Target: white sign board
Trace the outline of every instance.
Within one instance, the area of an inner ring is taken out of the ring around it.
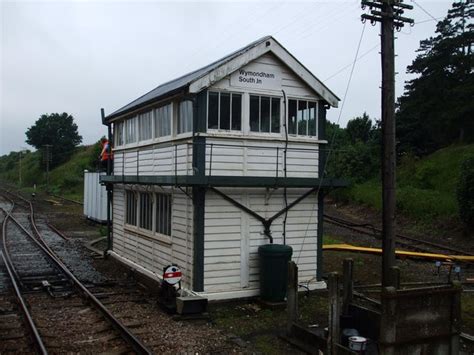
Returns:
[[[253,65],[249,65],[244,68],[239,69],[232,74],[230,78],[230,85],[234,87],[252,88],[263,89],[277,90],[281,90],[281,75],[279,72],[272,70],[267,70],[268,66]]]

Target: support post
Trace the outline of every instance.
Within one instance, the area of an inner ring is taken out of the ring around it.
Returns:
[[[343,261],[343,314],[348,316],[349,310],[349,306],[352,302],[353,298],[353,259],[348,258]]]
[[[289,260],[288,265],[288,270],[287,293],[287,333],[289,337],[292,330],[293,324],[297,321],[298,317],[298,268],[295,262]]]
[[[382,289],[383,295],[387,295],[382,303],[381,325],[379,342],[380,344],[380,353],[385,355],[395,355],[395,347],[393,344],[397,343],[396,342],[397,316],[396,318],[397,310],[398,300],[395,296],[397,291],[394,287],[387,287]]]
[[[396,266],[394,266],[390,268],[391,273],[390,282],[395,289],[400,289],[400,268]]]
[[[394,28],[400,29],[406,23],[413,24],[413,20],[402,16],[404,9],[413,9],[412,5],[404,5],[401,0],[386,0],[374,1],[362,0],[362,8],[369,7],[372,15],[362,14],[362,21],[370,20],[372,23],[381,22],[381,55],[382,77],[382,90],[381,94],[382,100],[382,163],[382,220],[383,224],[382,231],[383,240],[382,245],[382,287],[391,286],[391,269],[395,264],[395,217],[396,201],[395,197],[396,165],[395,113],[395,76],[394,63],[395,59],[394,46]]]
[[[383,208],[382,217],[383,221],[383,249],[382,262],[383,266],[382,277],[382,287],[390,286],[390,275],[391,269],[395,264],[395,188],[396,151],[395,148],[395,93],[394,48],[393,9],[390,0],[384,0],[382,7],[382,11],[388,15],[382,18],[381,33],[382,92],[382,134],[383,138],[382,151],[382,190],[383,196],[382,200]]]
[[[450,354],[455,355],[459,354],[459,345],[461,328],[462,322],[461,299],[462,285],[460,281],[452,281],[452,287],[459,291],[456,292],[452,299],[452,323],[450,349]]]
[[[329,304],[329,311],[328,340],[327,338],[328,346],[328,355],[334,355],[337,353],[337,349],[336,344],[340,343],[339,342],[340,336],[340,310],[341,308],[339,294],[339,274],[335,272],[330,273],[328,278]]]
[[[107,247],[104,253],[104,258],[108,256],[107,252],[113,248],[112,233],[112,214],[111,212],[112,208],[113,184],[106,184],[107,198]],[[108,142],[107,151],[109,158],[107,161],[107,176],[111,175],[112,167],[112,163],[110,157],[111,157],[112,149],[111,151],[112,133],[111,124],[109,123],[107,124],[108,132]],[[105,122],[105,112],[103,108],[101,108],[101,112],[102,122]],[[124,165],[124,163],[121,164]]]

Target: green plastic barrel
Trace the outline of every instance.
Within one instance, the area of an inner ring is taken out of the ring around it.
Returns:
[[[284,301],[286,295],[288,271],[288,263],[291,259],[292,253],[292,248],[286,245],[272,244],[259,246],[258,251],[260,263],[260,296],[263,301],[272,302],[279,302]]]

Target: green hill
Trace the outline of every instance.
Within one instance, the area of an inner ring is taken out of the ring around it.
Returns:
[[[49,192],[67,197],[75,200],[82,201],[83,195],[83,170],[95,170],[97,165],[97,160],[100,150],[99,143],[93,145],[77,147],[74,153],[68,161],[50,171],[49,180]],[[22,153],[21,160],[21,175],[20,172],[20,153],[14,152],[0,157],[0,180],[6,182],[15,184],[19,186],[20,174],[22,179],[21,187],[27,191],[32,191],[35,184],[38,190],[47,190],[47,176],[44,167],[40,166],[42,157],[41,152],[32,152]]]
[[[455,223],[459,221],[456,197],[456,186],[459,178],[460,166],[464,158],[470,155],[474,156],[474,144],[468,145],[454,145],[437,151],[429,156],[419,159],[409,156],[402,158],[401,162],[397,169],[397,210],[405,215],[421,222],[431,223],[434,219],[440,223]],[[380,210],[382,205],[381,198],[381,184],[379,179],[373,179],[362,183],[356,184],[343,194],[346,199],[359,203],[365,204]]]

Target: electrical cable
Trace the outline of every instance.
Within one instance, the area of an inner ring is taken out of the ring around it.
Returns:
[[[336,124],[339,124],[345,104],[352,79],[358,55],[360,49],[364,34],[365,30],[365,23],[364,23],[354,58],[352,65],[352,67],[346,87],[343,98],[340,111],[338,117]],[[330,159],[337,132],[337,130],[335,130],[332,136],[330,145],[328,150],[328,154],[326,160],[325,160],[323,169],[321,171],[324,173]],[[297,257],[296,262],[298,264],[306,239],[309,228],[310,222],[313,217],[314,211],[316,209],[312,209],[308,224],[307,225],[302,244]],[[320,181],[318,186],[317,195],[321,192],[323,177],[319,176]],[[321,238],[324,236],[319,236],[317,237]]]
[[[353,63],[350,63],[345,66],[327,78],[322,81],[325,82],[331,79],[347,69],[353,65]],[[376,45],[372,47],[368,50],[359,56],[356,60],[357,62],[371,52],[380,47],[380,43],[377,43]]]
[[[435,21],[437,21],[435,17],[432,15],[419,4],[414,0],[410,0],[419,7],[423,12],[429,16]]]
[[[286,182],[287,174],[287,156],[288,140],[287,117],[286,113],[287,111],[287,101],[286,94],[284,90],[282,90],[283,95],[284,107],[284,111],[283,111],[285,116],[283,121],[284,123],[285,133],[285,137],[284,160],[284,174],[285,180]],[[284,189],[285,214],[284,216],[283,223],[283,245],[286,245],[286,228],[288,213],[288,209],[287,188],[285,184]]]

